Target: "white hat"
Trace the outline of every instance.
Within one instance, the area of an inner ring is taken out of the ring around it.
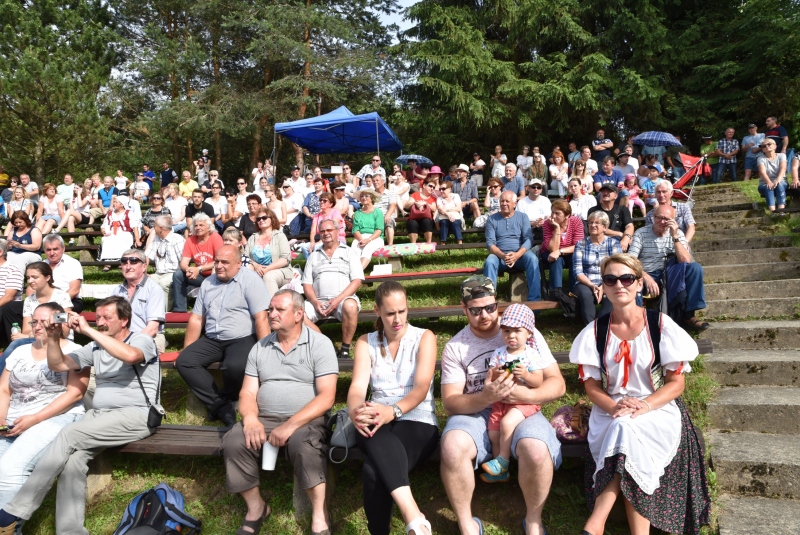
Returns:
[[[541,180],[537,178],[534,178],[529,181],[528,185],[532,185],[536,184],[540,185],[544,185],[544,184]]]
[[[468,174],[470,170],[469,168],[466,164],[461,164],[458,166],[458,170],[467,172]]]

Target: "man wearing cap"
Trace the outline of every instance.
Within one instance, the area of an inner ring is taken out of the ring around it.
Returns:
[[[717,167],[716,174],[713,179],[713,183],[721,183],[726,170],[730,173],[731,181],[735,182],[737,178],[736,171],[737,155],[740,149],[739,141],[734,138],[735,130],[732,128],[727,128],[724,137],[717,142],[717,149],[720,154],[719,163]]]
[[[479,188],[483,182],[483,175],[486,164],[484,160],[481,159],[480,154],[476,152],[473,155],[473,161],[469,165],[469,173],[470,177],[476,184]]]
[[[384,229],[386,236],[386,242],[389,246],[393,244],[394,234],[396,223],[395,219],[397,212],[397,195],[392,191],[386,188],[386,179],[384,175],[376,174],[373,177],[374,190],[380,196],[380,200],[374,206],[380,209],[384,216]]]
[[[720,153],[717,149],[717,143],[713,141],[711,135],[702,135],[702,143],[700,149],[700,156],[706,156],[706,161],[711,169],[711,176],[716,178],[717,168],[719,161],[719,157]],[[704,178],[701,173],[699,185],[703,185],[706,183]]]
[[[288,180],[284,180],[284,184],[291,183],[294,193],[298,193],[302,196],[305,189],[305,181],[303,177],[301,177],[301,168],[295,165],[291,169],[291,176]]]
[[[521,176],[517,176],[517,166],[512,163],[505,164],[505,175],[502,179],[504,185],[503,187],[503,191],[512,191],[517,197],[517,199],[521,199],[525,194],[525,179]]]
[[[468,278],[461,286],[462,306],[469,323],[447,343],[442,354],[441,398],[449,418],[441,438],[440,475],[461,533],[465,535],[481,535],[484,531],[482,521],[472,514],[471,504],[475,486],[475,470],[484,462],[491,459],[491,445],[488,435],[488,419],[491,405],[500,400],[508,403],[545,404],[560,398],[565,392],[565,384],[558,367],[544,339],[538,331],[533,332],[544,365],[542,386],[534,389],[516,386],[510,375],[502,380],[491,381],[488,375],[490,358],[494,350],[504,345],[501,331],[494,283],[486,277],[478,275]],[[524,519],[524,530],[527,535],[541,535],[546,533],[541,514],[551,485],[554,470],[561,466],[560,444],[551,426],[540,412],[525,419],[514,431],[512,453],[519,461],[519,482],[527,508]]]
[[[544,182],[538,178],[530,179],[527,190],[529,194],[517,202],[516,210],[527,215],[534,233],[534,238],[542,238],[541,233],[541,229],[544,222],[551,214],[551,201],[543,194]]]
[[[605,231],[606,236],[617,238],[620,242],[623,253],[627,251],[633,237],[634,229],[633,221],[629,210],[626,205],[616,203],[617,197],[617,188],[611,183],[604,183],[600,188],[600,202],[597,206],[593,207],[588,210],[587,217],[596,211],[601,210],[608,216],[610,224]]]
[[[380,156],[376,154],[372,158],[371,163],[364,165],[361,169],[357,174],[361,182],[362,187],[365,183],[364,179],[366,174],[370,173],[374,176],[379,174],[383,176],[385,180],[386,175],[386,171],[381,165],[381,160]]]
[[[480,217],[481,211],[478,202],[478,191],[475,182],[468,176],[470,171],[466,164],[459,164],[456,169],[457,180],[452,181],[452,192],[460,196],[463,215],[466,220],[469,216],[474,219]]]
[[[613,167],[614,171],[618,171],[623,177],[628,174],[635,174],[638,167],[635,167],[630,163],[631,161],[630,155],[626,152],[621,152],[617,157],[617,164]]]
[[[681,153],[690,155],[689,148],[682,144],[681,145],[668,147],[665,154],[666,163],[673,171],[673,179],[677,181],[686,173],[679,155]],[[677,134],[673,136],[680,142],[681,140],[681,136]]]
[[[744,181],[748,181],[752,175],[753,171],[757,169],[757,159],[761,152],[760,146],[765,138],[764,134],[758,132],[757,124],[751,123],[748,126],[748,135],[743,138],[740,149],[744,154],[744,166],[745,172]]]
[[[500,211],[488,217],[486,224],[485,231],[487,246],[490,253],[483,266],[483,274],[490,278],[496,287],[498,273],[521,271],[525,273],[528,289],[527,301],[537,301],[541,299],[539,266],[537,256],[532,252],[533,240],[530,218],[522,212],[515,211],[516,203],[516,195],[510,191],[503,191],[500,197]]]
[[[775,141],[777,153],[783,153],[785,154],[788,148],[789,140],[787,131],[783,126],[779,125],[775,116],[771,116],[766,118],[766,125],[765,138],[769,138]]]

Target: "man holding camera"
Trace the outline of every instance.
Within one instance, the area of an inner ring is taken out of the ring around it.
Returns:
[[[96,380],[96,390],[92,410],[87,410],[83,419],[65,427],[55,439],[15,497],[0,512],[0,528],[14,527],[21,519],[29,519],[42,503],[57,476],[56,533],[89,534],[84,525],[88,465],[89,461],[106,449],[142,439],[153,433],[164,411],[157,405],[160,375],[156,347],[151,336],[130,331],[131,307],[127,300],[116,295],[96,302],[97,328],[93,329],[81,315],[70,313],[68,319],[69,327],[90,339],[90,343],[74,352],[64,355],[59,343],[60,325],[44,320],[46,330],[52,341],[48,345],[47,361],[49,369],[56,372],[79,371],[94,365]]]

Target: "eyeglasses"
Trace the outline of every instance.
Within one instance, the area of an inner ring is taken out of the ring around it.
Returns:
[[[237,185],[246,185],[246,182],[237,182]]]
[[[119,262],[120,262],[120,265],[124,265],[129,264],[133,265],[138,264],[144,262],[142,260],[136,257],[122,257]]]
[[[318,233],[323,234],[337,232],[337,229],[333,228],[335,229],[319,229]]]
[[[321,199],[319,200],[320,204],[325,203],[329,203],[331,202],[327,199]]]
[[[497,309],[498,304],[496,302],[482,307],[467,307],[467,309],[471,315],[476,317],[480,315],[484,310],[488,314],[494,313]]]
[[[219,186],[212,186],[211,190],[212,189],[216,189],[219,190],[222,188]]]
[[[438,188],[440,189],[438,190],[443,192],[448,190],[450,188]]]
[[[162,197],[160,196],[153,196],[152,195],[151,200],[162,200]]]
[[[654,217],[654,219],[660,222],[667,222],[671,220],[672,218],[660,216],[658,217]]]
[[[603,275],[602,280],[604,285],[611,287],[616,286],[617,281],[621,282],[623,287],[628,287],[635,282],[638,278],[633,274],[626,274],[619,276],[612,275]]]
[[[265,215],[266,216],[260,216],[256,218],[256,221],[259,222],[266,221],[270,218],[269,217]]]
[[[426,187],[430,188],[434,188],[436,187],[435,184],[426,184]]]
[[[373,159],[372,162],[379,162],[382,160],[378,159]]]
[[[501,186],[495,185],[491,185],[487,187],[490,189],[496,189],[500,187]]]

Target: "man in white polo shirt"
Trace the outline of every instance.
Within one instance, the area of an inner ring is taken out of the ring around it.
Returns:
[[[80,313],[83,309],[83,303],[81,295],[82,283],[84,276],[82,266],[78,260],[65,254],[65,243],[59,234],[49,234],[44,237],[43,244],[46,259],[53,272],[53,283],[55,287],[68,293],[73,304],[73,312]]]

